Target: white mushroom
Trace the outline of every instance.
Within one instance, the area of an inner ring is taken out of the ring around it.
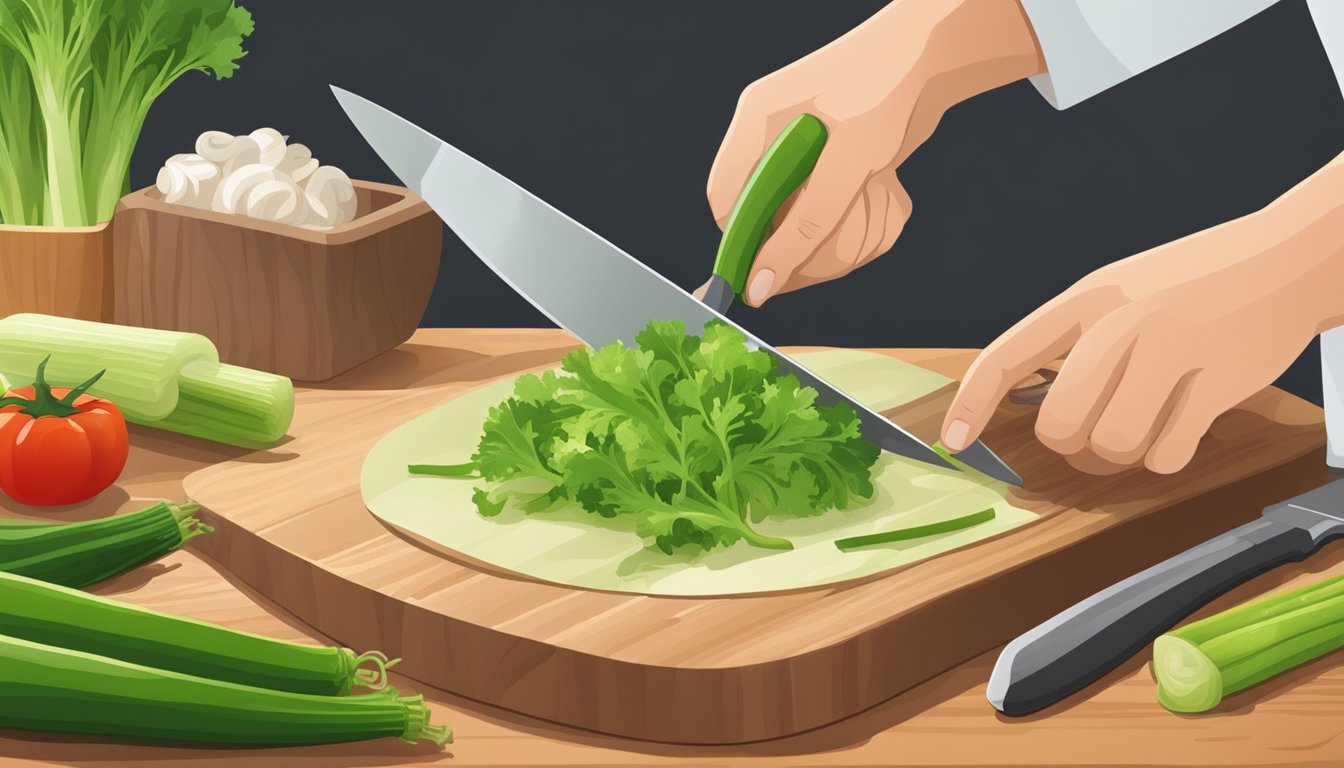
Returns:
[[[220,184],[214,196],[212,203],[213,210],[224,213],[246,214],[247,197],[253,187],[264,182],[278,180],[279,175],[273,167],[259,163],[252,163],[238,168],[226,176]]]
[[[352,183],[347,175],[337,167],[324,165],[317,167],[302,186],[309,199],[309,205],[315,213],[320,210],[324,212],[322,220],[334,226],[347,222],[354,218],[357,203]]]
[[[255,218],[284,223],[301,223],[308,215],[307,204],[303,193],[287,176],[271,180],[261,181],[250,188],[246,197],[245,214]]]
[[[320,165],[307,146],[299,143],[288,144],[288,137],[271,128],[260,128],[245,136],[236,136],[220,131],[208,131],[198,137],[195,154],[173,155],[159,172],[156,184],[166,200],[232,214],[326,230],[352,220],[356,214],[357,200],[352,182],[340,168]]]
[[[208,131],[199,137],[196,144],[197,154],[208,160],[217,164],[224,176],[230,175],[234,169],[261,161],[261,149],[256,140],[248,136],[235,136],[219,131]]]
[[[276,166],[277,170],[287,174],[297,183],[301,183],[306,179],[318,168],[319,164],[317,160],[313,158],[310,150],[305,144],[296,143],[285,146],[284,156]]]
[[[276,168],[284,158],[286,153],[286,138],[273,128],[261,128],[251,132],[248,137],[257,143],[260,154],[259,161]]]
[[[209,208],[215,191],[220,181],[221,173],[216,165],[196,154],[178,154],[169,158],[159,172],[156,179],[156,186],[167,202],[203,208]]]

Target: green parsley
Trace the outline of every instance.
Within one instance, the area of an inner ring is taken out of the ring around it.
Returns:
[[[706,550],[743,541],[762,548],[792,549],[789,540],[760,533],[752,527],[767,517],[796,518],[856,506],[873,497],[872,469],[880,450],[860,435],[858,417],[849,405],[818,406],[816,390],[779,371],[776,359],[765,351],[748,349],[742,332],[720,322],[707,323],[702,336],[688,335],[680,321],[653,321],[636,336],[637,349],[617,343],[597,349],[579,349],[565,356],[560,370],[519,377],[512,397],[491,409],[471,465],[413,465],[412,473],[457,476],[473,471],[488,484],[475,490],[474,501],[481,515],[495,516],[511,503],[526,513],[539,513],[570,501],[599,518],[632,517],[639,536],[669,555],[684,547]]]

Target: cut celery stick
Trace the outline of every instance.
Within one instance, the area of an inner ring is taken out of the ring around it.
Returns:
[[[1218,705],[1225,696],[1254,685],[1297,666],[1344,647],[1344,575],[1299,589],[1280,593],[1223,612],[1160,636],[1154,643],[1153,670],[1159,684],[1158,699],[1165,708],[1182,713],[1204,712]]]
[[[15,387],[31,384],[37,365],[50,355],[45,378],[54,386],[73,387],[102,369],[105,373],[88,392],[116,404],[128,421],[234,445],[259,448],[282,438],[292,419],[294,404],[292,383],[285,377],[220,363],[214,343],[199,334],[131,327],[34,314],[19,314],[0,319],[0,371]]]

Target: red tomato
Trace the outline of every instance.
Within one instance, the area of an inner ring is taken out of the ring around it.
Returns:
[[[91,498],[115,482],[125,466],[129,448],[127,428],[123,415],[111,402],[82,393],[68,405],[74,412],[67,415],[33,415],[25,411],[26,405],[10,404],[0,408],[0,490],[19,502],[42,506],[72,504]],[[33,401],[36,393],[33,385],[8,391],[4,396]],[[58,399],[66,397],[71,389],[53,388],[51,394]]]

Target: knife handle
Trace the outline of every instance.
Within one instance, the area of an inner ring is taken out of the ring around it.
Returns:
[[[723,278],[738,297],[742,296],[751,266],[770,229],[772,219],[782,205],[811,174],[827,140],[827,129],[820,119],[810,114],[802,114],[784,128],[763,156],[738,197],[726,224],[713,267],[713,274]]]
[[[990,703],[1006,715],[1024,715],[1049,705],[1104,675],[1203,604],[1239,583],[1283,563],[1304,558],[1319,545],[1308,531],[1273,519],[1259,518],[1151,567],[1072,606],[1009,643],[997,661],[986,690]]]

